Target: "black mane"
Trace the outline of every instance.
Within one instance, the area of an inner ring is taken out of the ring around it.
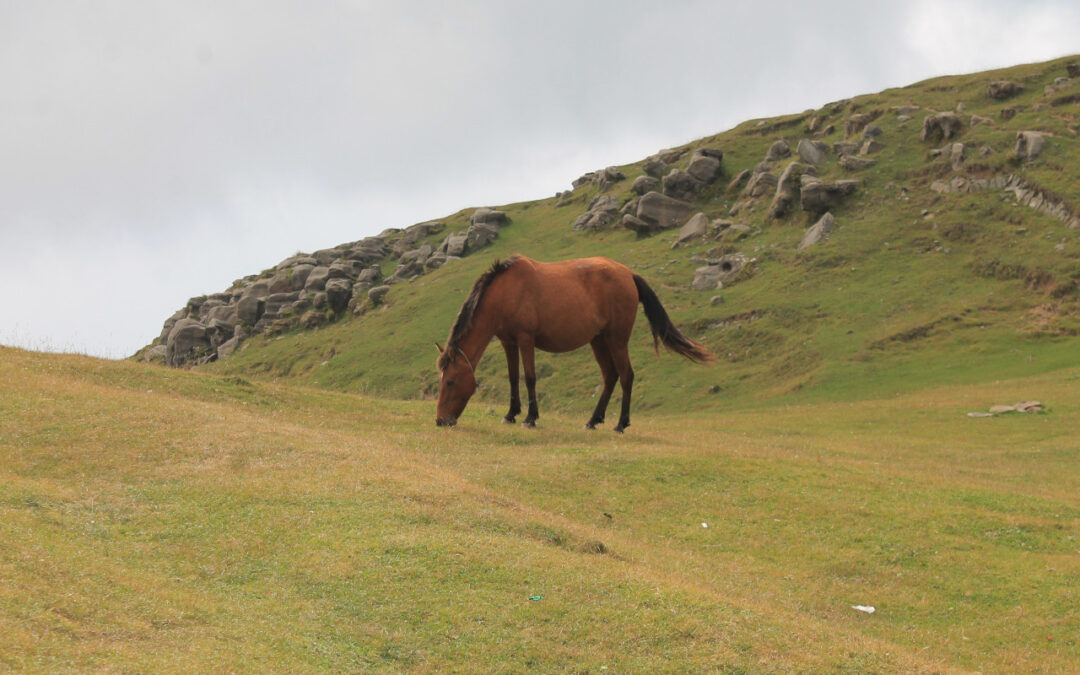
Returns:
[[[504,261],[496,260],[489,269],[482,274],[475,282],[456,319],[447,343],[437,363],[440,370],[444,370],[448,367],[460,350],[460,343],[472,328],[476,312],[485,292],[495,278],[507,269],[517,260],[517,256],[512,256]]]

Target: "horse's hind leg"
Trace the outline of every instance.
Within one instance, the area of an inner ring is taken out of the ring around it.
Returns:
[[[539,416],[536,392],[536,379],[534,355],[534,344],[531,336],[521,336],[518,340],[525,377],[525,381],[529,402],[527,415],[522,424],[527,427],[534,427]]]
[[[521,412],[521,404],[519,394],[519,363],[518,348],[516,344],[501,342],[506,356],[510,389],[510,407],[508,412],[504,418],[504,422],[514,424],[517,415]]]
[[[601,370],[603,381],[603,389],[591,418],[586,424],[586,428],[594,430],[597,424],[601,424],[605,421],[606,409],[618,378],[617,372],[609,350],[602,334],[593,339],[590,343],[596,360]]]
[[[630,424],[630,405],[632,388],[634,377],[634,372],[632,368],[626,344],[610,348],[613,362],[618,373],[622,388],[621,412],[619,422],[613,431],[621,433]]]

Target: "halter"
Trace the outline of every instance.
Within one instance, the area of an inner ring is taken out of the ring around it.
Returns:
[[[457,347],[457,352],[464,358],[472,373],[475,378],[475,369],[471,361],[465,353],[460,347]]]

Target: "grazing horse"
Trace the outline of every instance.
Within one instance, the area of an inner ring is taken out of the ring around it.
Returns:
[[[639,302],[643,304],[654,337],[654,350],[661,341],[668,349],[699,363],[715,359],[704,346],[684,336],[671,322],[659,299],[644,279],[623,265],[601,256],[546,264],[517,255],[496,263],[475,282],[456,319],[445,347],[441,347],[437,364],[441,373],[436,423],[440,426],[453,426],[476,389],[475,368],[493,336],[499,339],[505,352],[509,372],[510,408],[503,421],[512,424],[522,409],[519,394],[519,355],[524,368],[529,407],[522,425],[533,428],[538,417],[534,349],[562,353],[590,344],[603,376],[603,391],[586,426],[591,429],[604,421],[606,409],[617,380],[622,382],[621,414],[615,432],[621,432],[630,424],[629,413],[634,374],[627,349]]]

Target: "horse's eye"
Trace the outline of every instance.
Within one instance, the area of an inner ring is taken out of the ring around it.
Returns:
[[[446,382],[446,386],[448,387],[452,387],[455,384],[453,380]]]

